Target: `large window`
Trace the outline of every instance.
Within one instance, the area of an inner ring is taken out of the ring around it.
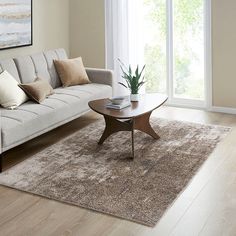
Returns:
[[[210,61],[210,0],[106,0],[107,48],[107,64],[109,69],[114,69],[118,79],[121,78],[117,58],[121,58],[124,62],[133,65],[146,63],[146,76],[145,93],[166,93],[169,97],[169,103],[175,105],[185,105],[199,107],[204,107],[209,99],[205,96],[211,92],[206,90],[210,87]]]
[[[204,50],[204,0],[143,0],[144,17],[143,19],[145,27],[143,27],[145,36],[144,45],[145,49],[144,51],[145,63],[147,64],[146,75],[147,84],[146,87],[146,92],[151,93],[153,92],[168,93],[172,101],[181,101],[183,104],[187,99],[193,103],[205,101],[205,80],[204,67],[205,63]]]

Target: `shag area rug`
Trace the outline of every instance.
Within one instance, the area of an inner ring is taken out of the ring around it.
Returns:
[[[153,227],[185,187],[214,149],[220,140],[226,136],[230,129],[226,127],[196,124],[155,118],[150,121],[161,138],[157,141],[138,130],[135,134],[135,160],[129,158],[131,149],[130,136],[129,132],[122,132],[115,134],[105,141],[102,146],[98,146],[97,142],[104,129],[104,124],[102,120],[92,124],[78,131],[71,136],[51,146],[27,160],[6,171],[0,175],[0,184],[23,191],[67,203],[115,216]]]

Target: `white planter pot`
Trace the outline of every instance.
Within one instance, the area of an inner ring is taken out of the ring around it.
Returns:
[[[139,94],[131,94],[130,97],[131,102],[135,102],[139,101]]]

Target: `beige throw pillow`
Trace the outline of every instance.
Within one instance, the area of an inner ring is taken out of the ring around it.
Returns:
[[[6,71],[3,71],[0,75],[0,103],[2,107],[9,109],[14,109],[16,108],[28,100],[28,98],[24,91],[18,86],[19,83],[15,80],[13,76]]]
[[[90,83],[90,81],[87,74],[81,57],[78,57],[80,58],[61,60],[54,60],[54,63],[58,74],[61,80],[63,87],[67,87],[69,86],[86,84]]]
[[[48,96],[53,94],[53,89],[49,83],[49,82],[43,79],[39,78],[37,78],[34,82],[26,84],[19,84],[20,88],[25,91],[25,92],[30,98],[38,103],[41,103]]]

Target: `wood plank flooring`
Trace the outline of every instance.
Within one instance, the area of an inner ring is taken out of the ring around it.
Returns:
[[[169,235],[176,236],[193,236],[197,235],[210,236],[236,236],[236,116],[217,113],[212,113],[196,110],[168,107],[163,107],[153,114],[158,117],[210,124],[221,125],[233,127],[231,132],[217,148],[188,186],[158,223],[155,228],[151,228],[117,218],[61,203],[0,186],[0,236],[45,236],[49,235],[56,236],[62,235],[89,236],[161,236]],[[9,151],[5,154],[3,166],[6,169],[28,158],[36,153],[66,137],[76,131],[88,125],[101,117],[92,112],[72,122],[16,148]]]

